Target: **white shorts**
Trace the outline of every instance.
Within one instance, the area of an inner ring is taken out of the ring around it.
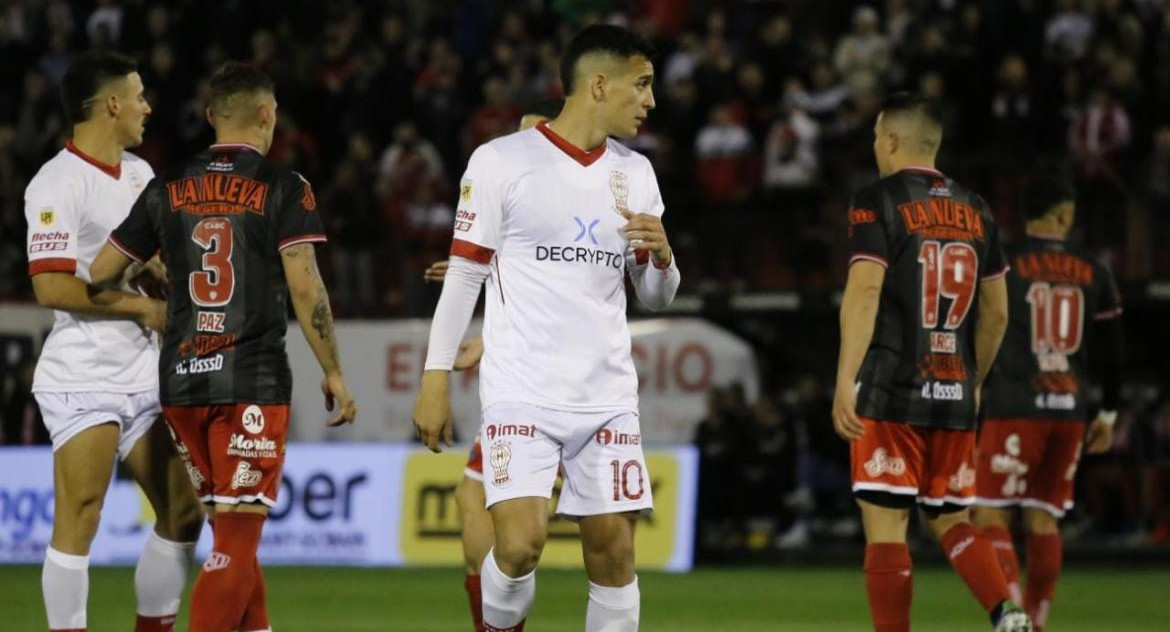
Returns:
[[[483,480],[487,506],[506,500],[524,497],[551,497],[559,465],[563,465],[563,484],[557,509],[557,514],[573,517],[629,512],[649,512],[653,507],[650,479],[643,454],[638,414],[631,412],[576,413],[556,411],[520,403],[500,403],[484,409],[481,436],[483,448]]]
[[[145,435],[161,412],[161,406],[157,391],[128,394],[90,392],[70,393],[56,393],[40,392],[34,393],[50,436],[53,450],[57,450],[78,434],[92,427],[112,422],[118,424],[121,431],[117,449],[118,458],[125,460],[138,439]]]

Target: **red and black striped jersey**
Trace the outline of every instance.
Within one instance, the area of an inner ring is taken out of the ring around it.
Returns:
[[[158,250],[168,270],[171,288],[167,324],[159,365],[161,397],[164,406],[207,405],[246,402],[262,404],[288,403],[291,393],[291,376],[285,349],[289,292],[279,251],[300,243],[322,242],[326,239],[311,186],[301,175],[268,164],[257,150],[247,145],[219,144],[197,155],[185,166],[152,179],[126,219],[111,235],[110,241],[133,259],[144,260]]]
[[[875,262],[887,268],[871,344],[859,373],[858,414],[873,419],[948,429],[973,429],[976,423],[974,390],[977,377],[974,340],[980,282],[1004,276],[1008,268],[994,221],[983,199],[940,172],[928,169],[904,169],[857,192],[849,209],[851,263],[862,260]]]
[[[987,418],[1008,419],[1029,418],[1078,421],[1086,420],[1086,391],[1091,323],[1119,318],[1122,311],[1120,296],[1111,272],[1093,257],[1061,240],[1030,237],[1009,248],[1008,254],[1012,267],[1008,282],[1010,312],[1009,327],[984,391],[984,405]]]

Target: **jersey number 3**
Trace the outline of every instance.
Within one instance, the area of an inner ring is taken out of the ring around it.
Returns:
[[[968,244],[957,241],[943,245],[936,241],[930,240],[922,243],[918,260],[922,265],[922,326],[927,329],[933,329],[939,325],[940,298],[945,297],[952,300],[944,325],[946,329],[956,329],[961,326],[970,310],[974,298],[978,268],[978,253]]]
[[[191,239],[204,250],[201,269],[189,274],[189,290],[193,303],[206,307],[220,307],[229,303],[234,291],[235,277],[231,257],[233,250],[233,231],[229,220],[218,218],[207,218],[198,222],[192,232]]]

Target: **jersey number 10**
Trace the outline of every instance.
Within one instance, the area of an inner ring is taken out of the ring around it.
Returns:
[[[192,232],[191,239],[207,252],[203,253],[201,270],[193,272],[189,275],[189,292],[192,300],[195,304],[205,307],[220,307],[229,304],[234,291],[234,270],[231,260],[233,249],[233,233],[230,221],[222,218],[206,218],[197,223]]]
[[[943,245],[937,241],[930,240],[922,243],[918,259],[922,266],[922,326],[927,329],[933,329],[938,326],[941,297],[949,298],[951,302],[944,324],[945,329],[956,329],[961,326],[970,310],[974,298],[978,268],[978,254],[968,243],[954,242]]]
[[[1083,336],[1084,308],[1084,296],[1081,288],[1073,285],[1053,285],[1043,282],[1036,282],[1031,285],[1027,293],[1026,298],[1031,307],[1032,350],[1037,355],[1057,354],[1070,356],[1080,348]]]

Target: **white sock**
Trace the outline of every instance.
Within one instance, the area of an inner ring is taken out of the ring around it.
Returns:
[[[178,613],[181,595],[187,580],[190,565],[196,542],[175,542],[166,540],[153,531],[139,559],[135,574],[135,584],[137,599],[137,613],[142,616],[155,617],[174,615]]]
[[[88,594],[88,578],[89,556],[69,555],[51,547],[47,547],[42,576],[42,586],[49,630],[85,629],[87,625],[86,607]]]
[[[494,558],[494,548],[485,557],[481,570],[481,581],[483,616],[484,623],[501,631],[508,630],[523,622],[533,602],[535,594],[535,570],[521,577],[513,578],[506,576],[499,568]]]
[[[606,587],[590,582],[585,632],[635,632],[639,629],[640,607],[640,594],[636,576],[634,581],[624,587]]]

